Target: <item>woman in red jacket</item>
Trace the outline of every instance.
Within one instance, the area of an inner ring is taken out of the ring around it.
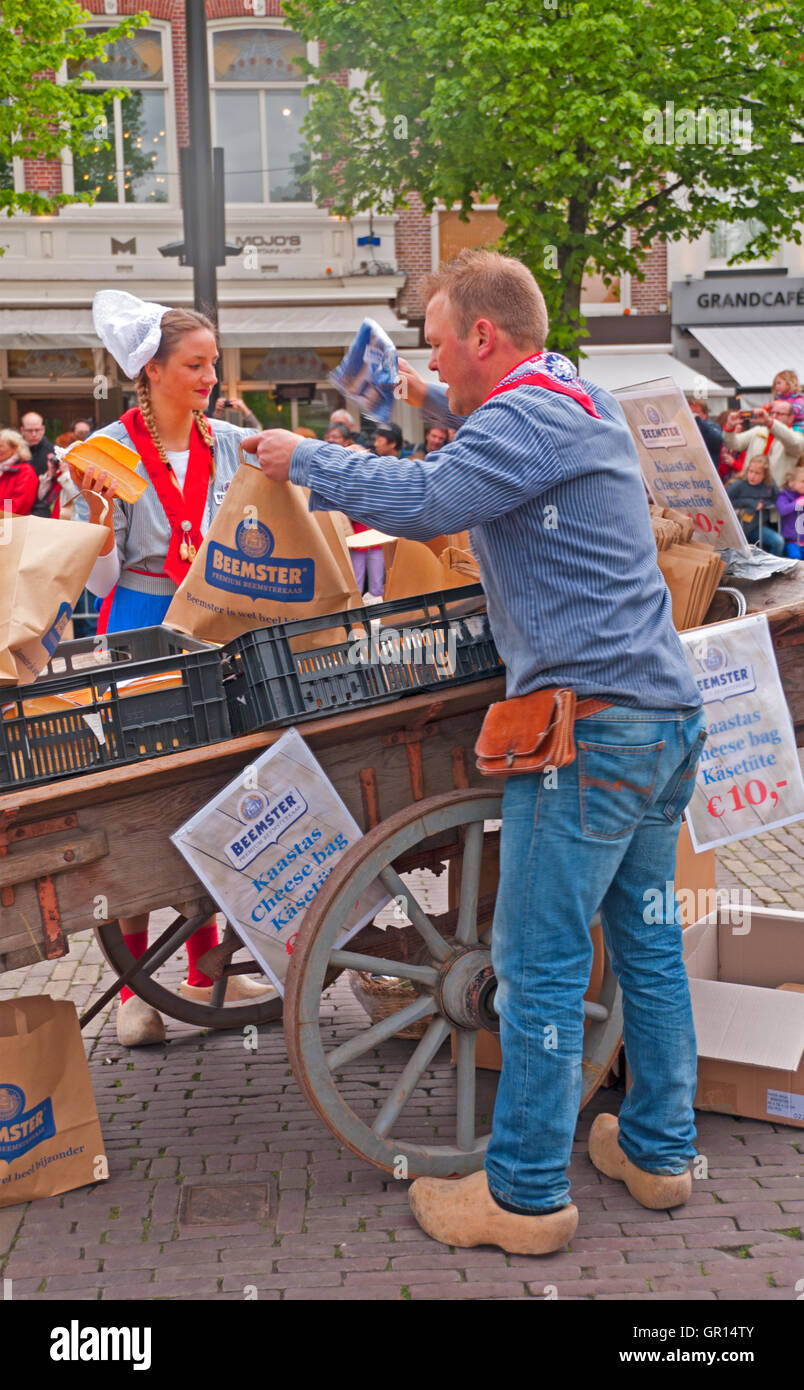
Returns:
[[[37,475],[30,462],[30,451],[22,436],[14,430],[4,428],[0,433],[0,512],[16,515],[29,515],[36,500],[38,483]]]

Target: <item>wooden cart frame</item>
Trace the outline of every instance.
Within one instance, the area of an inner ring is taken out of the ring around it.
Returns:
[[[390,1171],[444,1175],[472,1172],[481,1166],[488,1133],[477,1133],[475,1106],[476,1042],[480,1028],[495,1029],[490,949],[501,791],[476,773],[473,749],[484,711],[505,693],[502,677],[303,723],[301,732],[365,834],[347,853],[306,914],[291,957],[284,1002],[284,1023],[290,1062],[305,1096],[341,1141],[374,1164]],[[0,970],[10,970],[65,954],[69,935],[92,926],[118,978],[83,1018],[85,1023],[125,984],[168,1015],[194,1025],[219,1028],[266,1023],[283,1012],[278,996],[233,1006],[222,1003],[228,975],[256,967],[231,960],[240,943],[230,929],[202,965],[216,981],[210,1005],[184,999],[155,980],[155,972],[217,908],[168,837],[284,731],[270,731],[0,796]],[[407,982],[412,998],[403,1011],[368,1026],[334,1048],[323,1037],[319,1021],[321,992],[346,969],[390,975]],[[804,576],[795,575],[745,588],[753,610],[767,609],[779,666],[798,733],[804,732]],[[597,931],[595,960],[586,1003],[583,1104],[591,1097],[610,1067],[622,1039],[619,991]],[[455,1132],[430,1144],[405,1138],[403,1110],[449,1033],[454,1036]],[[361,1116],[353,1103],[347,1068],[356,1060],[370,1058],[403,1027],[418,1023],[425,1029],[377,1109]],[[366,927],[341,950],[334,947],[357,893],[377,877],[402,906],[400,927]],[[171,906],[178,916],[139,960],[131,958],[116,920]],[[450,909],[437,917],[427,913],[404,874],[422,867],[449,873]]]

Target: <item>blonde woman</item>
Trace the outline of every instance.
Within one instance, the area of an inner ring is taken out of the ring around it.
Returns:
[[[201,313],[144,302],[121,291],[100,291],[93,304],[96,332],[129,378],[136,381],[138,405],[98,432],[126,444],[141,456],[137,470],[150,484],[136,505],[121,501],[110,476],[92,467],[81,477],[72,472],[77,485],[98,495],[83,493],[76,503],[76,515],[108,529],[107,541],[88,581],[89,590],[104,600],[97,630],[112,632],[160,624],[238,467],[240,441],[254,432],[206,417],[204,411],[216,379],[217,346],[213,324]],[[119,1042],[129,1046],[162,1041],[166,1033],[161,1015],[128,989],[121,990],[117,1019]],[[187,997],[207,1002],[211,997],[213,982],[196,968],[199,958],[218,941],[214,917],[188,940],[189,975],[179,991]],[[137,958],[147,949],[148,913],[119,922],[130,953]],[[227,989],[227,1003],[264,996],[268,987],[241,975],[233,977]]]
[[[31,452],[21,434],[11,429],[1,429],[0,434],[0,515],[9,512],[13,515],[29,515],[36,501],[38,484],[37,475],[31,463]]]

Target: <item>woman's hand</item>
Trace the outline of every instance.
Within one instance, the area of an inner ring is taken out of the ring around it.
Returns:
[[[108,472],[91,463],[82,473],[73,465],[68,463],[70,476],[75,486],[86,498],[89,510],[89,519],[91,523],[107,526],[109,535],[100,553],[104,555],[110,552],[114,543],[114,499],[119,495],[117,482]]]

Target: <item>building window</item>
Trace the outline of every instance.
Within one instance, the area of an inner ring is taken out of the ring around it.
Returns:
[[[56,379],[86,377],[91,379],[94,375],[93,349],[66,349],[10,349],[7,354],[8,362],[8,374],[10,378]]]
[[[307,111],[304,80],[296,62],[307,54],[305,45],[298,35],[281,29],[240,27],[214,30],[210,34],[213,99],[214,142],[224,149],[226,202],[264,204],[312,202],[312,191],[303,179],[309,168],[309,156],[300,128]]]
[[[743,251],[751,239],[756,236],[761,229],[762,224],[754,218],[748,220],[730,223],[718,223],[710,234],[710,257],[714,260],[727,260]]]
[[[97,95],[113,87],[128,86],[125,97],[108,96],[105,102],[105,123],[74,152],[72,162],[73,190],[95,192],[97,202],[153,204],[168,202],[168,152],[176,147],[169,133],[169,92],[166,74],[171,70],[164,50],[166,30],[144,29],[107,47],[107,62],[96,60],[74,68],[68,65],[70,77],[81,71],[92,78],[86,89]]]

